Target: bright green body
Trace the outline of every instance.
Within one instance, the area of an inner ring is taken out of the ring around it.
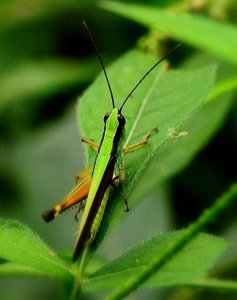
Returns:
[[[104,125],[104,132],[102,138],[95,161],[91,184],[84,211],[80,225],[78,235],[77,245],[74,258],[75,260],[81,253],[81,251],[85,245],[90,244],[93,240],[98,230],[105,208],[108,198],[109,191],[108,190],[114,176],[118,176],[118,170],[115,166],[116,162],[122,163],[122,144],[123,128],[119,128],[120,125],[118,120],[119,112],[117,108],[113,108]]]

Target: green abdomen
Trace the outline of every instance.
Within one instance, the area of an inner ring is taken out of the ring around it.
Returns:
[[[91,228],[91,236],[92,240],[93,240],[98,230],[102,219],[109,195],[109,191],[110,189],[108,188],[104,195],[103,199],[97,213]]]

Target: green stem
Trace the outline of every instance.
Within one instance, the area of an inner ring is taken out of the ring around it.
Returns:
[[[77,299],[80,292],[81,280],[80,274],[78,271],[75,275],[73,284],[70,296],[70,300],[75,300]]]
[[[205,210],[195,223],[190,225],[185,229],[180,237],[174,242],[169,245],[165,251],[156,257],[140,272],[135,276],[126,281],[123,285],[106,298],[106,300],[114,300],[121,299],[129,294],[136,289],[147,280],[156,272],[162,267],[189,242],[203,229],[213,220],[214,220],[227,208],[237,199],[237,184],[234,184],[224,195],[220,197],[210,209]]]
[[[215,290],[228,291],[237,293],[237,282],[227,280],[213,279],[205,278],[203,279],[198,279],[193,281],[186,285],[184,286],[195,288],[203,288],[211,290],[213,289]]]
[[[76,275],[75,273],[74,281],[70,297],[70,300],[75,300],[77,299],[79,294],[80,294],[81,289],[81,285],[84,272],[86,256],[88,252],[88,247],[86,247],[83,251],[82,255],[80,259],[79,265],[77,266]]]

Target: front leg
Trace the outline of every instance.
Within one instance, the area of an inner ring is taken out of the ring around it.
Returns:
[[[154,134],[158,132],[158,128],[156,127],[154,128],[149,132],[147,134],[142,140],[134,144],[124,148],[123,151],[123,153],[126,153],[131,152],[138,149],[143,146],[146,145],[150,137]]]
[[[81,138],[81,141],[89,146],[95,150],[98,151],[99,145],[93,141],[89,139],[85,138]]]

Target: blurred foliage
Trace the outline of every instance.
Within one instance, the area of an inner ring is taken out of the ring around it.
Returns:
[[[237,85],[236,49],[237,33],[237,4],[235,0],[172,0],[126,1],[121,1],[117,4],[109,2],[66,0],[56,1],[34,0],[1,0],[0,7],[0,195],[0,217],[16,219],[32,228],[53,249],[65,254],[73,247],[75,231],[78,225],[74,220],[75,210],[70,211],[51,224],[44,224],[40,216],[44,210],[51,207],[69,191],[74,183],[74,175],[82,171],[85,160],[76,119],[76,100],[100,71],[96,56],[81,21],[86,20],[95,36],[97,45],[107,65],[132,48],[140,49],[148,55],[161,56],[178,41],[183,45],[170,59],[170,65],[176,68],[189,69],[215,64],[218,68],[216,84],[205,105],[183,124],[180,130],[189,131],[188,137],[170,139],[157,153],[143,175],[143,179],[135,189],[131,199],[132,210],[129,214],[123,215],[124,223],[117,225],[116,229],[109,233],[98,251],[100,256],[107,260],[123,253],[125,249],[154,234],[181,228],[196,219],[206,207],[210,206],[218,195],[226,190],[230,184],[236,181],[237,115],[236,95],[234,89]],[[58,299],[63,298],[62,287],[53,280],[43,280],[38,273],[35,278],[16,279],[6,276],[0,280],[1,299]],[[211,233],[219,234],[231,243],[229,248],[210,272],[214,277],[236,279],[237,256],[236,251],[237,224],[235,220],[235,209],[231,209],[208,228]],[[214,290],[206,292],[205,287],[201,293],[194,289],[173,288],[163,290],[149,291],[138,290],[133,299],[188,299],[235,299],[233,292],[220,294]],[[19,267],[19,273],[27,277],[28,269]],[[17,266],[5,265],[7,272]],[[142,198],[142,203],[134,207],[138,198]],[[155,179],[154,171],[162,175]],[[115,75],[111,84],[117,84]]]

